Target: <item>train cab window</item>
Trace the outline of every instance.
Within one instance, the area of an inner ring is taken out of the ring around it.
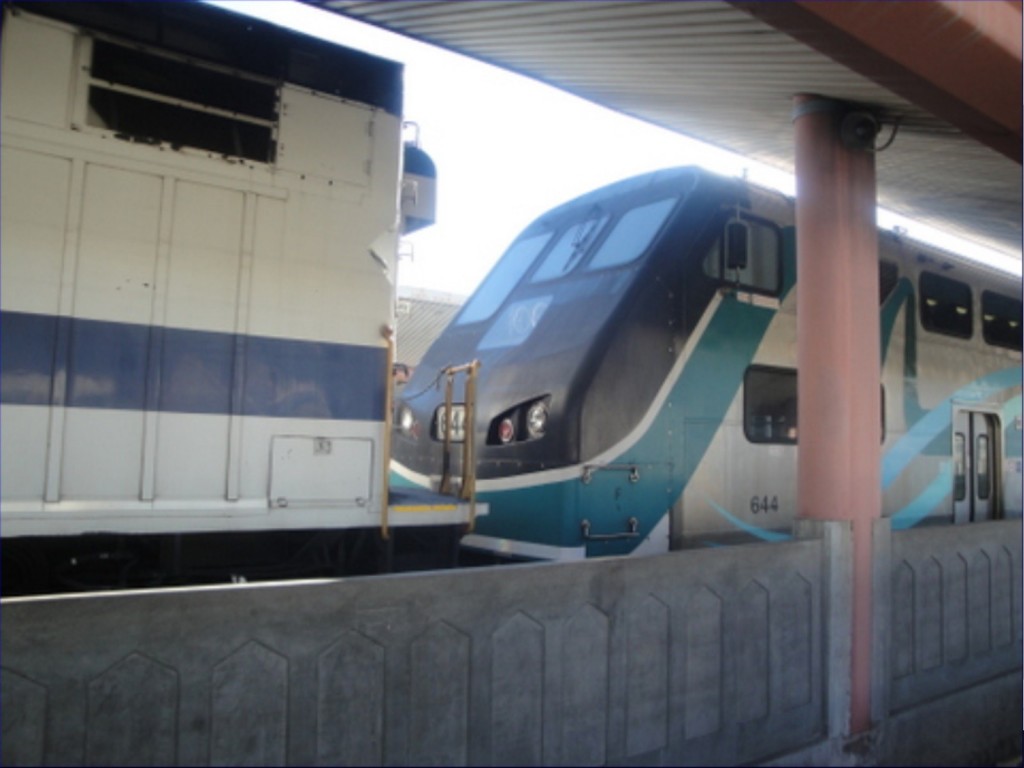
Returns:
[[[515,286],[530,267],[551,238],[552,232],[545,232],[540,234],[520,239],[513,243],[497,263],[465,306],[456,321],[457,326],[484,320],[492,316],[501,305]]]
[[[675,205],[677,198],[673,197],[633,208],[623,215],[617,222],[589,264],[587,269],[594,270],[617,266],[634,261],[646,251],[657,234]]]
[[[562,277],[573,269],[582,259],[606,224],[609,217],[595,209],[587,218],[568,227],[550,250],[532,277],[531,282],[535,283]]]
[[[744,431],[748,440],[755,443],[772,443],[793,444],[797,443],[797,374],[796,370],[763,366],[751,366],[746,372],[744,379]]]
[[[983,291],[981,296],[982,312],[982,327],[984,339],[988,344],[1021,351],[1022,347],[1022,301],[989,291]]]
[[[767,222],[743,215],[741,221],[746,224],[749,247],[746,263],[730,268],[726,261],[724,227],[723,234],[704,260],[704,273],[710,277],[740,289],[777,296],[781,292],[782,274],[782,237],[779,228]],[[729,223],[735,226],[735,219]]]
[[[970,285],[932,272],[923,272],[919,280],[921,321],[924,328],[933,332],[967,339],[972,336],[972,299]]]

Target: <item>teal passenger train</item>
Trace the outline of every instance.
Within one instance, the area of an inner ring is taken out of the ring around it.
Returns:
[[[464,547],[510,559],[567,560],[789,538],[796,509],[797,399],[794,202],[781,194],[691,167],[643,174],[587,193],[542,215],[518,236],[425,356],[395,405],[391,483],[430,487],[461,471],[459,444],[472,429],[477,495],[491,510],[462,541]],[[1021,279],[889,232],[879,232],[878,304],[881,323],[881,477],[884,513],[896,530],[925,524],[961,524],[1022,514],[1022,310]],[[479,360],[475,402],[468,419],[457,385],[449,415],[437,379],[443,368]]]

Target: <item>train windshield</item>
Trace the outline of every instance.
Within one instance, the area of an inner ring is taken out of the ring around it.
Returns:
[[[609,216],[595,206],[588,214],[585,219],[568,227],[548,253],[533,276],[531,282],[536,283],[561,277],[571,271],[588,251],[591,245],[607,224]]]
[[[507,251],[467,303],[455,324],[462,325],[480,321],[489,318],[503,302],[531,265],[553,235],[550,231],[518,240]]]
[[[563,225],[553,243],[548,247],[555,233],[550,231],[518,239],[506,252],[467,303],[456,321],[456,325],[475,323],[491,318],[542,254],[539,264],[528,280],[532,283],[543,283],[567,276],[594,254],[584,271],[593,271],[620,266],[636,261],[647,251],[675,207],[679,197],[673,196],[634,206],[615,217],[600,205],[593,205],[580,217]]]
[[[677,198],[672,197],[633,208],[620,218],[591,261],[587,268],[593,270],[622,265],[633,261],[646,251],[649,246],[676,203]]]

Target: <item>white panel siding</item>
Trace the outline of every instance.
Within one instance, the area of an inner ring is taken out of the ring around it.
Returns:
[[[65,412],[64,445],[60,491],[60,500],[138,500],[140,492],[140,474],[142,458],[143,416],[142,411],[128,411],[67,408]]]
[[[47,451],[47,432],[50,415],[50,408],[21,405],[4,405],[0,410],[0,458],[0,486],[4,500],[39,499],[43,496]]]
[[[5,310],[57,314],[62,266],[68,214],[68,201],[72,163],[68,159],[5,147],[0,162],[2,184],[0,222],[0,301]]]
[[[78,267],[75,279],[75,316],[149,325],[154,291],[162,181],[160,176],[98,165],[88,165],[86,172]]]
[[[164,324],[170,327],[188,328],[229,333],[235,331],[235,325],[243,225],[243,195],[240,191],[179,181],[175,187],[169,282],[167,289],[167,306]]]

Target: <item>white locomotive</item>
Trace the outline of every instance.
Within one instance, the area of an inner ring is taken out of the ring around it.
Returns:
[[[247,573],[277,575],[282,559],[310,572],[336,572],[350,565],[358,537],[391,526],[462,526],[473,512],[468,502],[433,498],[389,506],[386,475],[391,356],[387,329],[393,324],[397,242],[402,233],[430,222],[432,164],[419,149],[402,144],[402,65],[197,3],[69,3],[5,6],[2,33],[2,476],[0,480],[5,592],[19,579],[39,589],[80,585],[105,575],[120,585],[177,578],[190,569],[209,574],[249,562]],[[110,573],[90,573],[89,561]]]

